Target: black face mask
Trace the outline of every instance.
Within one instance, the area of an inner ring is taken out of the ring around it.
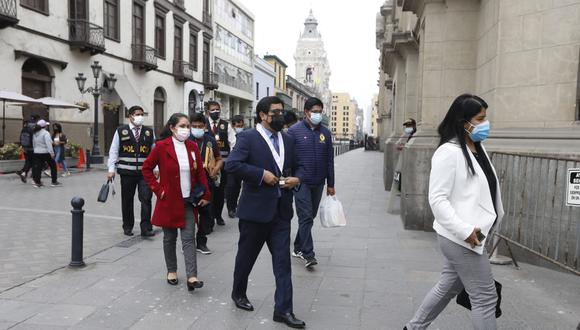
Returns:
[[[272,129],[277,132],[279,132],[283,129],[284,123],[284,116],[280,115],[276,116],[272,116],[272,120],[270,124],[269,124]]]
[[[217,121],[220,117],[220,113],[218,112],[211,112],[210,114],[210,118],[215,121]]]

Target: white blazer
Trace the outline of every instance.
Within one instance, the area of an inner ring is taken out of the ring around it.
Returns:
[[[475,175],[471,174],[459,143],[449,142],[440,146],[435,152],[432,158],[429,187],[429,202],[435,218],[433,228],[440,235],[479,254],[483,254],[483,248],[497,216],[496,228],[498,227],[504,215],[499,184],[495,170],[492,165],[497,184],[496,207],[494,207],[486,176],[479,164],[469,149],[467,149],[475,170]],[[473,231],[475,227],[481,228],[482,233],[487,236],[481,245],[472,249],[470,244],[464,241]]]

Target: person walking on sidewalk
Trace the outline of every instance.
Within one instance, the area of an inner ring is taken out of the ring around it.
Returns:
[[[241,186],[241,178],[236,176],[231,173],[227,173],[226,195],[226,199],[228,214],[229,218],[235,218]],[[235,115],[232,119],[232,125],[235,131],[236,137],[240,133],[245,130],[244,120],[241,115]]]
[[[55,155],[50,134],[46,129],[48,127],[49,123],[41,119],[36,123],[36,127],[34,129],[33,141],[34,157],[34,166],[33,171],[34,187],[38,188],[42,187],[41,176],[42,169],[45,163],[50,167],[51,181],[52,179],[51,186],[58,186],[62,184],[57,181],[57,167],[54,159]]]
[[[141,220],[140,224],[141,232],[141,236],[146,237],[154,236],[153,229],[151,223],[152,194],[142,175],[142,169],[143,163],[150,153],[154,145],[154,133],[151,128],[143,125],[144,119],[144,111],[142,107],[138,106],[132,106],[129,110],[129,124],[121,126],[116,130],[109,150],[108,169],[107,179],[112,180],[115,175],[115,168],[121,177],[121,197],[123,225],[124,234],[128,236],[133,236],[134,218],[134,199],[135,191],[137,188],[139,201],[141,202]]]
[[[219,103],[215,101],[208,101],[207,117],[207,129],[214,137],[217,143],[221,153],[222,159],[226,160],[236,141],[236,134],[234,130],[228,122],[220,118],[221,114],[221,107]],[[217,224],[221,226],[225,225],[225,222],[222,216],[225,198],[225,188],[227,184],[227,173],[222,169],[221,174],[220,183],[216,190],[212,205],[212,212]]]
[[[68,141],[66,135],[63,133],[61,124],[57,123],[53,123],[53,141],[55,153],[55,159],[56,163],[62,167],[63,171],[62,177],[71,176],[67,166],[65,158],[65,147]]]
[[[177,231],[179,227],[181,237],[186,269],[188,291],[203,287],[203,282],[198,280],[197,264],[195,244],[195,219],[198,207],[204,207],[209,204],[210,194],[200,154],[196,144],[188,139],[190,135],[190,125],[187,115],[180,113],[175,113],[170,118],[160,134],[160,139],[143,164],[142,173],[147,184],[157,197],[152,223],[163,228],[163,247],[167,271],[167,282],[171,285],[178,285],[176,247]],[[154,170],[158,165],[160,181],[158,181]]]
[[[23,149],[25,158],[25,163],[22,169],[16,173],[20,178],[23,183],[26,183],[27,181],[28,172],[33,168],[34,160],[34,152],[33,141],[34,129],[39,118],[38,115],[32,115],[30,121],[24,121],[23,126],[20,133],[20,144]]]
[[[471,313],[473,327],[477,330],[492,330],[497,328],[495,312],[496,312],[497,294],[494,280],[485,246],[486,238],[492,237],[494,229],[498,227],[504,214],[501,198],[499,183],[494,169],[482,143],[489,135],[490,125],[486,119],[487,113],[487,104],[479,97],[467,93],[456,98],[438,129],[440,143],[432,158],[429,188],[429,202],[435,218],[433,228],[437,232],[439,244],[445,260],[440,279],[427,295],[412,319],[404,328],[410,330],[427,328],[443,310],[452,298],[464,289],[468,293],[472,308]]]
[[[237,308],[249,311],[254,309],[246,295],[249,274],[265,242],[272,256],[272,264],[276,285],[273,321],[282,322],[293,328],[305,328],[305,323],[294,316],[293,311],[291,269],[290,254],[290,233],[293,214],[291,189],[300,184],[301,170],[297,163],[293,139],[282,131],[284,122],[282,101],[277,97],[264,97],[257,103],[257,127],[240,133],[234,149],[226,161],[226,170],[242,178],[243,186],[237,213],[239,220],[238,224],[240,235],[235,263],[233,287],[231,296]]]
[[[294,192],[294,196],[299,223],[299,227],[295,238],[293,256],[304,260],[306,268],[310,268],[317,264],[315,256],[312,232],[313,221],[317,214],[318,209],[326,183],[326,194],[330,196],[335,195],[334,183],[334,153],[331,133],[327,128],[321,125],[323,108],[323,103],[318,98],[310,98],[305,102],[304,111],[304,120],[290,127],[287,133],[295,139],[298,160],[304,167],[304,179],[298,190]]]
[[[223,165],[223,161],[221,157],[220,151],[214,138],[210,134],[205,132],[206,124],[206,120],[202,113],[195,113],[190,117],[191,127],[191,135],[190,139],[195,142],[200,152],[201,159],[210,191],[213,197],[217,187],[216,182],[219,178]],[[198,230],[196,235],[197,251],[203,254],[211,254],[211,250],[207,246],[207,237],[213,229],[214,221],[211,210],[211,203],[214,203],[213,198],[209,205],[198,208],[199,215]]]

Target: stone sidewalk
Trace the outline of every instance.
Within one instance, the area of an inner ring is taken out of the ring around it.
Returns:
[[[106,241],[103,234],[101,247],[112,241],[111,247],[86,259],[87,267],[80,269],[62,268],[0,293],[0,329],[287,329],[272,321],[274,284],[269,253],[265,248],[252,272],[248,295],[257,310],[252,313],[236,309],[229,298],[237,238],[236,220],[227,220],[227,225],[210,234],[208,245],[215,253],[198,256],[199,278],[205,281],[205,288],[188,293],[184,285],[183,262],[179,254],[180,286],[174,287],[166,284],[160,234],[150,241],[138,238],[122,241],[114,237]],[[336,229],[325,229],[316,224],[314,230],[315,244],[319,265],[312,271],[307,271],[299,260],[293,259],[294,309],[297,317],[305,320],[309,329],[402,329],[438,277],[442,262],[434,234],[404,230],[399,216],[386,214],[388,195],[382,188],[382,153],[355,150],[337,158],[337,192],[346,212],[348,226]],[[521,263],[521,271],[509,266],[494,266],[495,277],[504,285],[502,309],[505,314],[498,320],[500,329],[574,329],[580,320],[580,278],[575,276]],[[452,302],[430,329],[471,329],[469,313]],[[100,217],[92,221],[113,227],[111,236],[118,235],[118,214],[107,215],[99,209],[87,211]],[[46,207],[52,210],[69,210],[69,206],[48,201]],[[3,231],[12,229],[2,228],[3,239],[11,234]],[[24,214],[16,209],[15,215]]]

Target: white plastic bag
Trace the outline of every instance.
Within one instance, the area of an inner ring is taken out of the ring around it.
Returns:
[[[328,228],[335,227],[341,227],[346,225],[346,220],[341,202],[334,196],[327,196],[321,203],[319,209],[319,213],[322,227]]]

